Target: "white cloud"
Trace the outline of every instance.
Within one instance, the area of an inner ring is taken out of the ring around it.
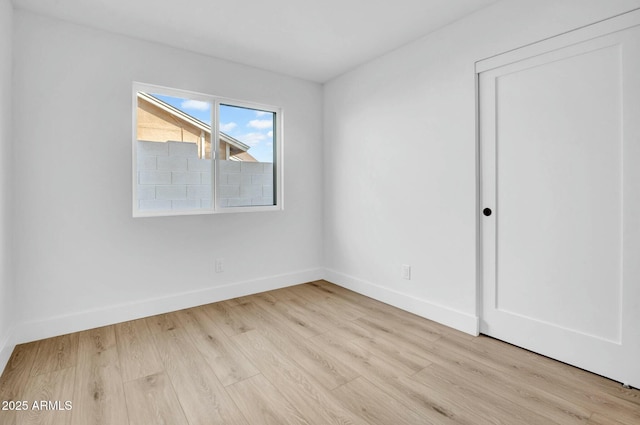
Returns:
[[[246,144],[253,147],[257,146],[261,142],[266,139],[266,135],[262,133],[252,132],[253,133],[249,133],[238,136],[236,138]]]
[[[209,111],[211,107],[211,104],[207,102],[189,99],[185,100],[181,103],[181,108],[184,109],[194,110],[201,111]]]
[[[270,112],[262,111],[260,111],[256,110],[256,117],[259,117],[264,116],[268,114],[270,114]]]
[[[273,130],[272,130],[268,132],[267,135],[268,137],[273,138]]]
[[[265,129],[272,128],[273,124],[273,120],[251,120],[247,125],[247,126],[258,129]]]
[[[227,133],[231,131],[238,126],[237,125],[235,122],[230,122],[228,123],[220,123],[220,131]]]

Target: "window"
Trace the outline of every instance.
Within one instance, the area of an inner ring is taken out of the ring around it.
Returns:
[[[136,83],[133,92],[133,213],[134,217],[215,213],[219,212],[282,210],[282,113],[279,108],[226,99],[214,96]]]

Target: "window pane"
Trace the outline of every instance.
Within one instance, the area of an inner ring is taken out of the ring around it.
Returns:
[[[137,180],[137,200],[139,211],[168,211],[210,209],[212,205],[211,152],[211,119],[212,103],[188,98],[174,97],[155,93],[137,92],[136,142],[137,164],[136,174]]]
[[[276,164],[274,131],[276,127],[276,113],[268,111],[230,105],[221,104],[219,112],[220,139],[219,144],[219,190],[218,198],[220,207],[261,206],[275,206],[275,182]]]

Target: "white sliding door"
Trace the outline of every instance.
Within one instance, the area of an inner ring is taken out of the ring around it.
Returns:
[[[479,82],[481,227],[481,332],[605,376],[640,387],[640,29],[640,14],[632,13],[478,63]]]

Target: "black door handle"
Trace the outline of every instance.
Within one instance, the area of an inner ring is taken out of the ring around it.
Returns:
[[[488,217],[489,216],[492,214],[492,210],[489,208],[484,208],[483,210],[483,214]]]

